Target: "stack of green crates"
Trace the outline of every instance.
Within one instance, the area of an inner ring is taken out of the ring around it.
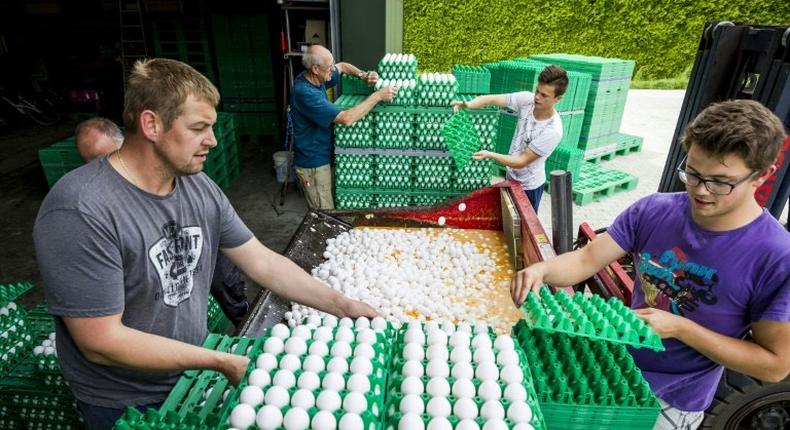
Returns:
[[[217,117],[217,121],[214,126],[214,132],[218,143],[216,147],[211,150],[204,166],[203,171],[219,185],[223,189],[227,188],[240,175],[240,165],[239,148],[237,130],[235,123],[235,114],[223,112],[218,112]]]
[[[47,183],[50,188],[64,175],[68,172],[80,166],[84,163],[76,148],[76,142],[73,136],[57,142],[49,147],[45,148],[39,150],[39,159],[45,175]]]
[[[188,64],[209,78],[212,82],[216,83],[205,25],[203,19],[193,18],[181,18],[179,19],[157,19],[151,22],[149,27],[152,35],[154,52],[157,57],[175,59]]]
[[[490,91],[491,74],[489,69],[481,66],[463,65],[453,65],[452,71],[459,85],[458,89],[458,93],[463,94],[488,94]]]
[[[578,147],[588,153],[600,152],[604,148],[616,146],[618,133],[624,110],[629,86],[634,67],[634,61],[618,59],[567,54],[530,55],[533,60],[560,65],[570,71],[585,73],[589,74],[592,78],[584,109],[585,115]]]
[[[584,154],[582,150],[574,147],[559,145],[547,159],[545,165],[545,172],[548,183],[550,177],[550,173],[555,170],[562,170],[572,173],[572,181],[579,180],[582,165],[584,162]]]
[[[273,137],[276,139],[279,134],[277,116],[275,84],[271,59],[269,20],[267,15],[212,15],[212,25],[218,70],[218,82],[222,97],[223,110],[235,113],[238,133],[243,139],[259,140]]]
[[[373,86],[369,86],[367,82],[355,76],[345,74],[341,74],[341,86],[342,90],[341,94],[346,95],[370,95],[373,91]]]

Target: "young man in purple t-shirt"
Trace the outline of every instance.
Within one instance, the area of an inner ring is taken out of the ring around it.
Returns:
[[[771,111],[754,101],[738,100],[715,104],[705,109],[686,129],[683,138],[687,156],[677,168],[679,177],[686,185],[686,193],[655,194],[641,199],[618,216],[608,231],[584,248],[529,267],[517,273],[511,285],[514,303],[521,304],[528,292],[538,290],[543,282],[555,285],[574,285],[584,280],[627,253],[632,253],[637,273],[631,308],[664,339],[665,352],[640,349],[630,351],[661,403],[663,410],[654,428],[694,429],[698,427],[711,403],[724,366],[769,383],[784,380],[790,370],[790,235],[755,199],[755,190],[776,171],[775,163],[785,135],[782,123]],[[743,339],[750,330],[752,339]]]

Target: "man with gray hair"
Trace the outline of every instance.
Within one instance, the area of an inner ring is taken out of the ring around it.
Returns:
[[[342,62],[335,64],[331,52],[321,45],[312,45],[303,56],[303,64],[306,70],[297,76],[294,82],[290,105],[293,118],[294,140],[294,161],[297,176],[305,193],[309,207],[320,209],[334,209],[331,165],[332,153],[331,124],[352,125],[368,113],[381,101],[390,102],[398,91],[393,88],[383,88],[373,93],[355,107],[343,110],[331,103],[327,98],[326,89],[336,85],[340,73],[356,76],[372,85],[379,79],[376,71],[364,72],[352,64]]]
[[[88,162],[105,155],[120,148],[123,142],[124,137],[119,127],[111,120],[101,117],[93,117],[78,124],[75,130],[76,145],[79,153],[82,159]]]

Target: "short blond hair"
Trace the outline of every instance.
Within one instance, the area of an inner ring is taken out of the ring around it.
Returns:
[[[182,112],[182,108],[187,98],[191,95],[202,101],[209,103],[215,107],[219,104],[220,96],[218,90],[207,78],[190,66],[182,62],[169,59],[156,58],[152,59],[137,60],[129,77],[124,100],[123,120],[127,133],[136,133],[140,114],[145,110],[155,111],[161,118],[167,131],[173,122]]]

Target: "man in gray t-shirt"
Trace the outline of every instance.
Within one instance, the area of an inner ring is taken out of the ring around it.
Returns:
[[[558,66],[552,65],[547,67],[540,73],[535,93],[525,91],[508,94],[479,96],[468,102],[453,102],[455,110],[465,107],[474,109],[492,105],[509,108],[516,111],[519,119],[508,154],[500,154],[483,150],[473,154],[475,160],[490,158],[507,167],[507,178],[520,183],[535,211],[537,212],[546,180],[545,173],[545,162],[562,139],[563,129],[560,117],[554,108],[562,97],[568,85],[568,79],[565,70]]]
[[[243,223],[219,188],[201,170],[209,152],[217,143],[212,131],[219,95],[212,83],[189,66],[173,60],[155,59],[138,62],[130,75],[123,116],[127,134],[120,150],[68,173],[54,186],[42,204],[34,228],[34,242],[49,309],[55,317],[58,354],[63,374],[74,394],[89,429],[109,429],[127,406],[157,405],[166,398],[180,372],[189,369],[213,369],[221,372],[236,385],[246,370],[248,358],[199,348],[206,336],[206,310],[211,277],[218,252],[222,252],[253,280],[284,298],[342,316],[375,316],[375,311],[363,303],[349,299],[315,280],[292,262],[264,247]]]

